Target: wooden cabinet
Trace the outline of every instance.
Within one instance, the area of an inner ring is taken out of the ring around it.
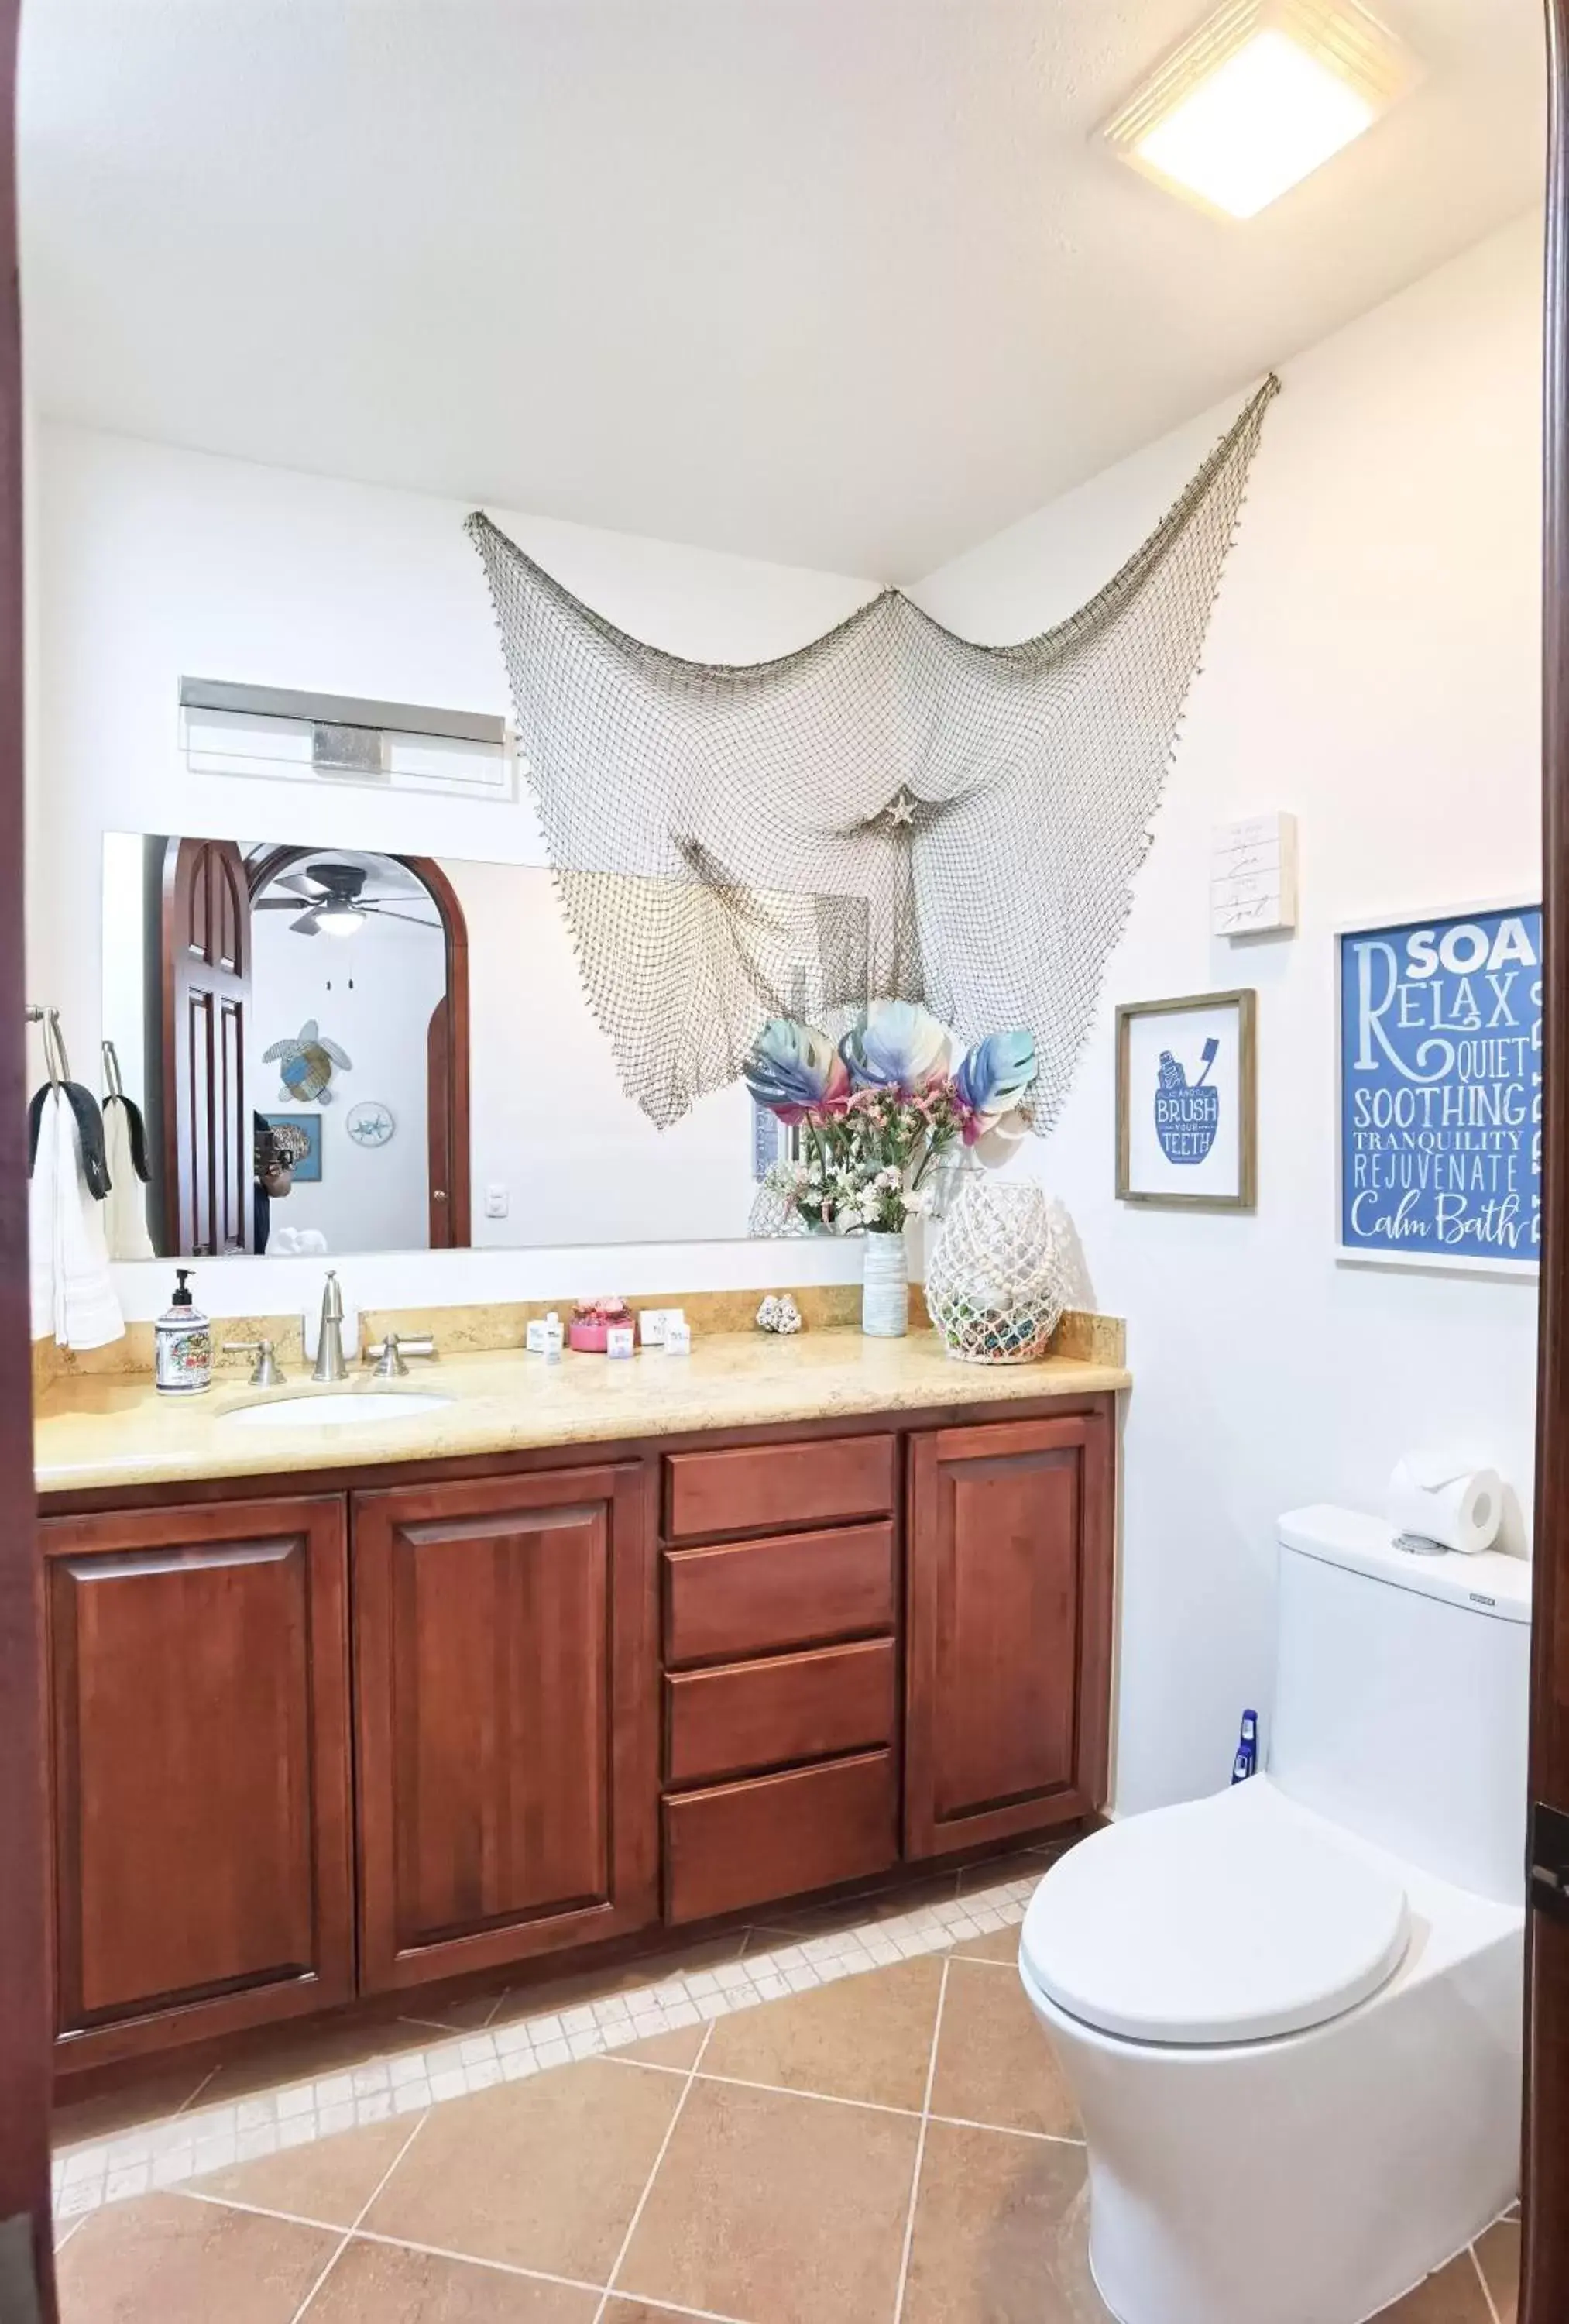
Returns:
[[[628,1462],[356,1494],[353,1500],[362,1985],[368,1990],[397,1987],[633,1929],[657,1914],[656,1589],[645,1470]]]
[[[353,1988],[344,1519],[341,1499],[298,1498],[57,1519],[43,1524],[50,1717],[57,2035],[99,2059],[301,2013],[347,1998]]]
[[[669,1455],[665,1462],[665,1530],[672,1542],[722,1533],[764,1533],[832,1520],[883,1515],[893,1509],[896,1490],[896,1440],[888,1434],[776,1443]]]
[[[668,1552],[665,1558],[665,1654],[671,1666],[767,1654],[795,1646],[892,1632],[896,1619],[896,1561],[894,1526],[886,1523]]]
[[[1094,1814],[1105,1802],[1111,1649],[1114,1406],[1108,1396],[967,1425],[756,1430],[739,1443],[638,1444],[597,1459],[567,1450],[440,1467],[313,1474],[314,1493],[234,1489],[234,1499],[46,1518],[58,2054],[78,2067],[621,1936],[758,1908]]]
[[[908,1461],[904,1853],[918,1858],[971,1847],[1095,1812],[1105,1800],[1111,1651],[1113,1447],[1108,1410],[1069,1416],[938,1430],[912,1435]]]
[[[897,1862],[896,1771],[893,1752],[884,1750],[799,1767],[762,1778],[677,1795],[667,1801],[665,1814],[667,1916],[673,1923],[691,1922],[878,1874]]]
[[[897,1860],[897,1438],[878,1432],[672,1454],[665,1462],[665,1798],[663,1826],[665,1918],[684,1923],[882,1873]],[[682,1545],[702,1534],[729,1536],[703,1546]]]

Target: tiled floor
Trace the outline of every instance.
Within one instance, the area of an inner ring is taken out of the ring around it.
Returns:
[[[496,2070],[445,2105],[436,2070],[371,2090],[345,2063],[348,2099],[312,2097],[315,2135],[289,2143],[277,2092],[218,2101],[235,2119],[234,2153],[217,2168],[133,2196],[134,2131],[112,2143],[98,2206],[61,2210],[60,2257],[64,2324],[654,2324],[681,2316],[763,2324],[1108,2324],[1087,2267],[1084,2157],[1071,2098],[1013,1974],[1017,1921],[1040,1866],[1014,1863],[857,1912],[809,1914],[734,1944],[726,1965],[770,1961],[761,1978],[722,1985],[716,1968],[686,1969],[691,2020],[638,2034],[650,1986],[621,1987],[626,2015],[595,2018],[592,2000],[557,2007],[591,2013],[578,2032],[613,2037],[575,2058],[567,2034],[528,2036],[535,2065],[509,2080],[503,2051],[463,2067]],[[1388,2324],[1513,2324],[1518,2226],[1508,2221],[1389,2314]],[[335,2135],[319,2118],[369,2098],[388,2104]],[[510,2022],[500,1998],[487,2027],[459,2039],[457,2053]],[[812,1970],[813,1976],[764,1999],[759,1983]],[[569,2044],[555,2071],[537,2054],[552,2038]],[[239,2159],[240,2140],[271,2131],[271,2144]],[[430,2086],[399,2112],[397,2094]]]

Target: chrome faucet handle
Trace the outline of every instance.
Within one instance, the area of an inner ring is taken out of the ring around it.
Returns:
[[[348,1378],[348,1371],[344,1351],[342,1328],[344,1313],[341,1291],[335,1270],[328,1270],[324,1290],[317,1357],[311,1377],[317,1384],[341,1383]]]
[[[364,1362],[373,1367],[375,1376],[383,1379],[406,1377],[408,1372],[407,1357],[435,1360],[438,1352],[434,1336],[404,1337],[389,1329],[382,1342],[367,1348],[364,1352]]]
[[[250,1377],[250,1385],[253,1387],[273,1387],[282,1383],[287,1377],[275,1359],[273,1342],[267,1337],[253,1342],[222,1343],[222,1353],[253,1355],[256,1360]]]

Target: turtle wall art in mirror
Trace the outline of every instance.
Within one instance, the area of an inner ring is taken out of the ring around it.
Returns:
[[[738,1084],[702,1097],[685,1118],[661,1131],[621,1089],[611,1048],[592,1016],[550,871],[534,866],[166,834],[107,834],[104,857],[103,1026],[149,1128],[148,1226],[159,1256],[326,1253],[464,1246],[555,1245],[744,1237],[761,1176],[787,1148],[788,1132]]]

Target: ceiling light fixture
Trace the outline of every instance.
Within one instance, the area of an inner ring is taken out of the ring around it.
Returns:
[[[1100,133],[1120,157],[1157,181],[1234,219],[1251,218],[1366,131],[1412,85],[1417,71],[1408,50],[1354,0],[1229,0],[1168,58]]]

